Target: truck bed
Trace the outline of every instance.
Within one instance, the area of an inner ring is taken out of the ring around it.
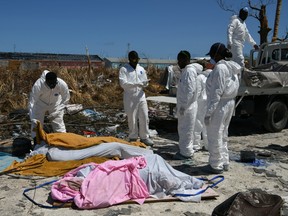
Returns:
[[[243,72],[241,82],[238,92],[237,96],[241,96],[266,95],[271,95],[288,94],[288,62],[283,61],[281,62],[273,62],[269,64],[263,65],[253,69],[254,70],[246,69]],[[177,102],[176,97],[170,96],[151,96],[146,98],[149,101],[153,101],[157,102],[166,103],[176,104]]]

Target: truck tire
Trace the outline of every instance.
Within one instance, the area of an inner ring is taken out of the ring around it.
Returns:
[[[264,128],[270,132],[279,132],[286,127],[288,119],[288,110],[286,105],[283,101],[277,100],[278,101],[273,101],[272,103],[267,105],[266,111],[267,111],[264,121]]]

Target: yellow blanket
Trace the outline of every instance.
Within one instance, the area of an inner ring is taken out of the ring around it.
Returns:
[[[36,129],[35,127],[36,133],[37,144],[38,142],[39,144],[41,140],[44,140],[47,144],[51,146],[62,147],[69,149],[80,149],[89,147],[95,145],[104,143],[115,142],[137,146],[142,147],[147,147],[144,143],[138,142],[134,142],[130,143],[122,139],[117,138],[109,136],[107,137],[86,137],[72,133],[53,133],[47,134],[43,129],[40,122],[38,120],[37,125]]]
[[[32,175],[33,176],[43,176],[48,177],[57,176],[61,176],[73,169],[78,167],[83,164],[90,163],[88,162],[102,163],[110,159],[106,158],[96,157],[90,157],[82,160],[62,161],[48,161],[45,155],[41,154],[39,154],[31,157],[22,162],[19,162],[15,161],[8,167],[2,172],[3,174],[7,173],[11,173],[16,174],[28,176]]]
[[[91,162],[102,163],[112,158],[96,157],[92,157],[80,160],[66,161],[48,161],[45,155],[40,154],[31,157],[22,162],[15,161],[1,173],[12,173],[22,175],[32,175],[50,177],[55,176],[59,176],[63,175],[69,171],[80,166],[80,165]],[[140,142],[134,142],[130,143],[124,140],[113,137],[93,137],[89,138],[79,135],[71,133],[55,133],[47,134],[42,128],[40,122],[37,122],[36,132],[37,143],[40,143],[40,140],[44,140],[48,145],[59,147],[64,147],[70,149],[77,149],[86,148],[95,145],[103,143],[117,142],[141,147],[146,147],[146,145]]]

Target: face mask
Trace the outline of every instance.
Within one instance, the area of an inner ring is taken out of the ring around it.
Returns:
[[[57,81],[55,82],[56,81],[51,82],[47,81],[49,82],[46,81],[46,83],[49,87],[50,89],[54,89],[56,87],[57,83]]]
[[[217,64],[216,63],[216,61],[212,58],[210,58],[210,63],[213,65]]]
[[[243,11],[241,10],[239,14],[239,18],[243,21],[245,21],[248,16],[248,12]]]

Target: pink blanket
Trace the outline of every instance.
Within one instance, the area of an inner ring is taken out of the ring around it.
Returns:
[[[83,165],[69,172],[61,179],[52,185],[51,194],[52,198],[64,202],[73,198],[75,204],[82,209],[100,208],[109,206],[129,200],[134,200],[140,204],[144,204],[145,198],[149,197],[149,193],[147,187],[141,178],[138,169],[146,168],[146,161],[144,157],[140,156],[123,160],[115,161],[111,160],[100,164],[91,163]]]

